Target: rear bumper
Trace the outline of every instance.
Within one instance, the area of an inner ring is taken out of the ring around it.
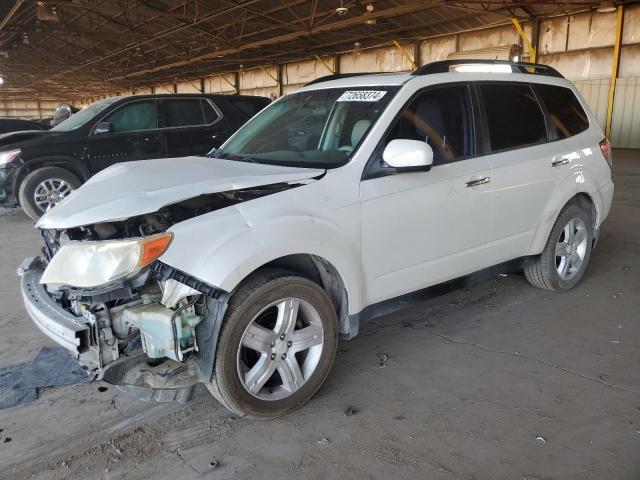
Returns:
[[[100,367],[98,352],[92,341],[94,328],[85,317],[77,317],[66,311],[51,298],[45,288],[39,281],[43,271],[41,264],[37,258],[26,258],[17,270],[21,278],[21,288],[24,305],[27,312],[38,328],[46,335],[72,353],[74,357],[82,365],[94,371]]]
[[[613,201],[614,191],[614,184],[611,180],[598,190],[597,195],[599,199],[600,203],[600,207],[598,213],[598,228],[608,215]]]

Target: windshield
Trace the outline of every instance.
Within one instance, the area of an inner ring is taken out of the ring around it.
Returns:
[[[252,162],[315,168],[334,168],[345,164],[359,145],[398,89],[394,87],[353,87],[316,90],[291,94],[284,97],[265,109],[247,123],[222,147],[211,153],[212,157]]]
[[[116,101],[119,97],[113,97],[108,99],[98,101],[86,107],[68,118],[51,129],[53,131],[69,131],[77,129],[92,119],[96,115],[103,110]]]

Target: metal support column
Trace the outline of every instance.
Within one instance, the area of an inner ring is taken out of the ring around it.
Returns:
[[[609,90],[605,131],[606,138],[610,138],[614,103],[620,56],[622,33],[624,18],[624,6],[621,5],[617,7],[616,26],[616,32],[612,64],[611,76]]]
[[[283,66],[282,64],[278,64],[276,65],[277,71],[277,75],[278,93],[278,97],[279,97],[283,96],[284,92],[283,83]]]

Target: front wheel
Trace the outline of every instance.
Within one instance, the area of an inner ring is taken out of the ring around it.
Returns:
[[[527,279],[531,284],[539,288],[555,291],[567,290],[574,287],[584,275],[590,259],[594,235],[592,214],[576,203],[569,203],[561,212],[552,229],[544,249],[540,255],[532,258],[525,268],[524,272]]]
[[[36,220],[62,200],[81,185],[80,180],[73,174],[67,170],[57,167],[47,167],[37,169],[29,173],[24,179],[20,185],[18,197],[22,208],[29,217]]]
[[[206,386],[224,406],[239,415],[254,418],[274,418],[296,409],[310,399],[326,379],[334,360],[338,340],[336,311],[326,292],[317,284],[292,272],[280,270],[271,270],[257,274],[240,286],[230,300],[219,337],[213,378]]]

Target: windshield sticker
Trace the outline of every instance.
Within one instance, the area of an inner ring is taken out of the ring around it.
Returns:
[[[336,100],[339,102],[376,102],[380,100],[388,92],[384,91],[346,91]]]

